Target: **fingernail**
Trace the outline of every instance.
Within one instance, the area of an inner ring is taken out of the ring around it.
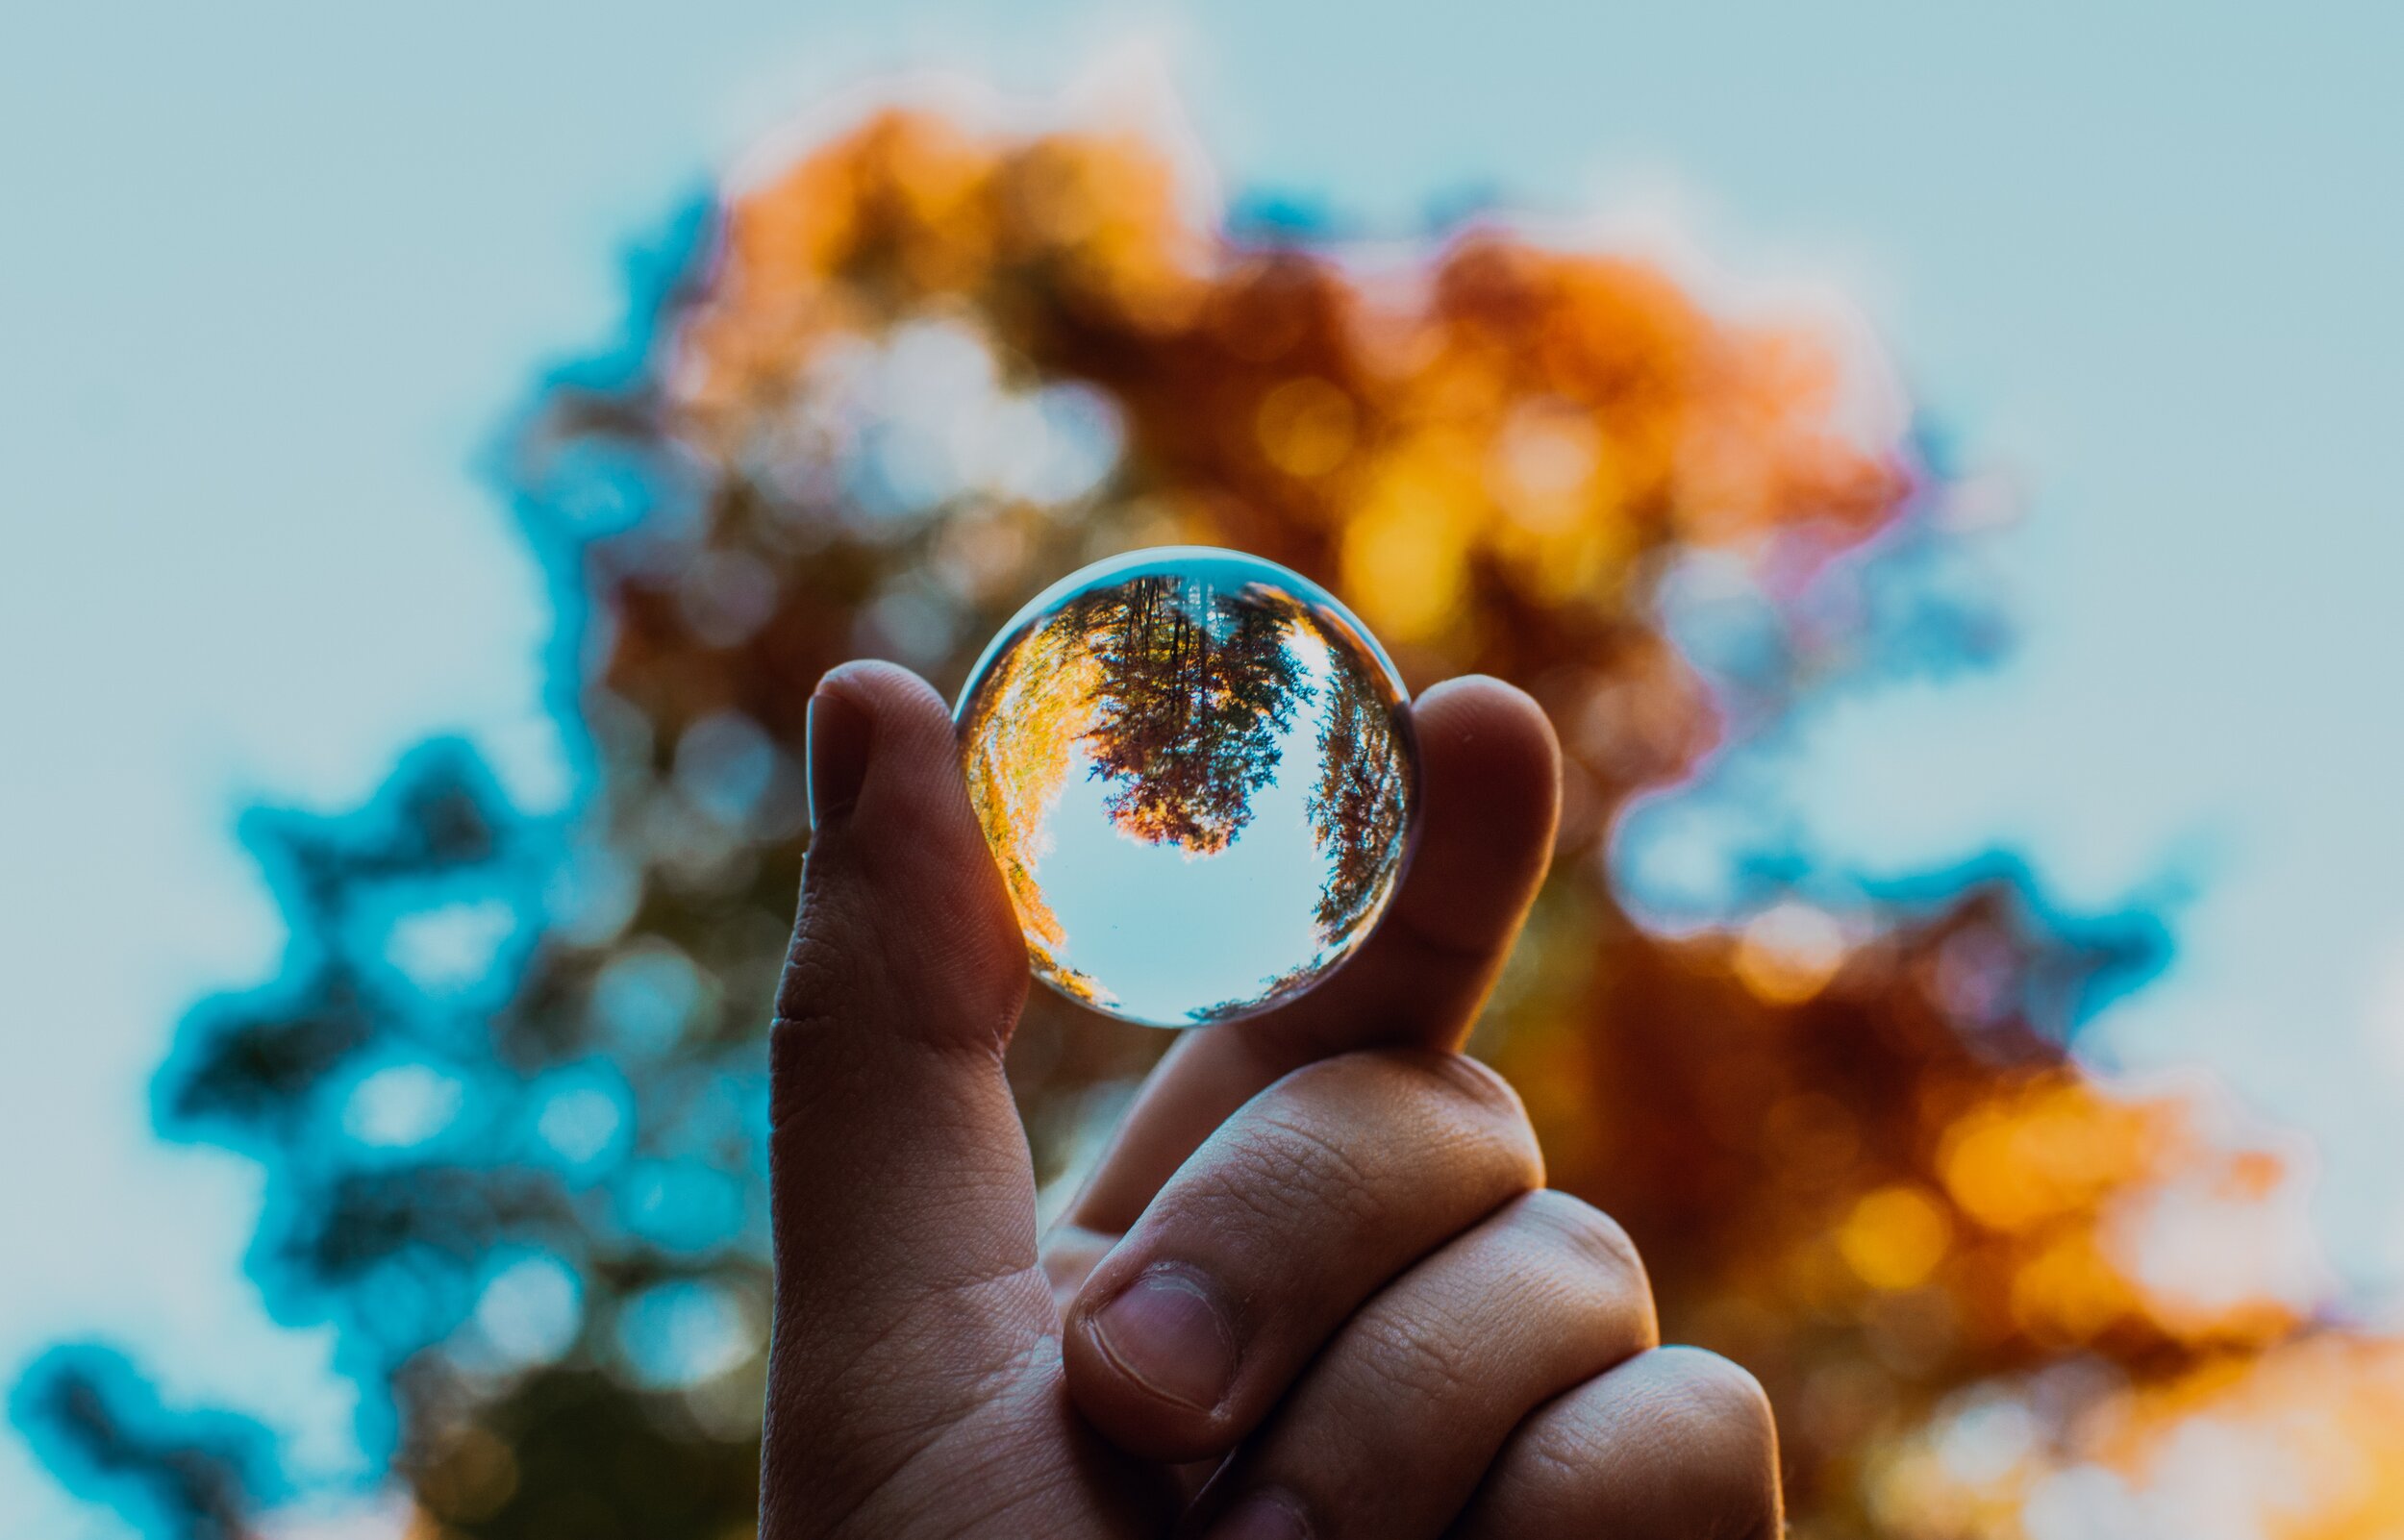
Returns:
[[[847,810],[858,795],[866,771],[870,719],[859,705],[841,693],[824,690],[813,694],[807,706],[805,732],[809,814],[813,831]]]
[[[1203,1410],[1215,1407],[1225,1396],[1236,1374],[1238,1353],[1234,1335],[1204,1282],[1179,1270],[1159,1270],[1143,1275],[1094,1316],[1093,1330],[1098,1346],[1120,1369],[1163,1398]]]
[[[1280,1495],[1260,1494],[1247,1498],[1209,1531],[1209,1540],[1308,1540],[1310,1528],[1296,1508]]]

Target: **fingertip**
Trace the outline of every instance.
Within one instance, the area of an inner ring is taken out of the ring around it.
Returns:
[[[1549,863],[1561,802],[1561,758],[1557,736],[1541,708],[1527,693],[1503,681],[1470,675],[1443,683],[1423,693],[1413,711],[1422,763],[1424,814],[1414,869],[1400,898],[1418,923],[1440,931],[1448,927],[1447,915],[1513,915],[1532,896]]]
[[[1412,712],[1426,768],[1436,795],[1464,783],[1483,789],[1487,805],[1542,814],[1547,824],[1557,812],[1561,774],[1559,740],[1547,716],[1532,697],[1509,682],[1473,674],[1446,681],[1422,693]]]
[[[832,691],[848,694],[871,707],[888,701],[914,706],[929,703],[942,710],[942,701],[932,685],[914,672],[899,664],[881,659],[853,659],[838,664],[822,674],[813,691],[814,695]]]
[[[894,663],[871,658],[841,663],[824,673],[814,687],[811,700],[814,710],[823,703],[864,718],[866,734],[871,742],[880,737],[897,737],[904,751],[919,746],[931,735],[949,736],[950,711],[933,686],[913,671]]]
[[[842,814],[863,799],[874,800],[890,813],[895,804],[939,806],[954,803],[965,813],[964,786],[948,708],[931,684],[905,667],[881,660],[854,660],[828,670],[814,685],[810,703],[808,756],[814,828]]]

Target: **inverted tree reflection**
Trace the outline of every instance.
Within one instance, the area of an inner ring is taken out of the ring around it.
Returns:
[[[1070,612],[1099,668],[1090,698],[1092,723],[1082,738],[1095,776],[1113,783],[1105,805],[1115,826],[1131,836],[1153,843],[1173,842],[1197,856],[1222,852],[1253,819],[1253,797],[1275,780],[1283,757],[1279,737],[1292,726],[1296,705],[1313,694],[1288,638],[1298,606],[1256,590],[1218,592],[1197,578],[1147,575],[1087,596]]]
[[[1372,915],[1398,875],[1405,832],[1407,782],[1412,764],[1399,738],[1397,708],[1355,658],[1335,653],[1317,741],[1321,772],[1307,807],[1327,870],[1315,917],[1322,941],[1339,945]]]

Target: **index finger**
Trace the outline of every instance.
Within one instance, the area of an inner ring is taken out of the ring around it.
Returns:
[[[1523,692],[1500,681],[1472,675],[1428,690],[1412,708],[1422,761],[1423,820],[1418,848],[1386,916],[1360,953],[1321,986],[1276,1011],[1189,1031],[1171,1051],[1139,1096],[1091,1181],[1065,1217],[1070,1225],[1109,1235],[1125,1230],[1177,1168],[1224,1120],[1257,1093],[1307,1062],[1362,1048],[1405,1045],[1452,1050],[1465,1039],[1512,946],[1548,866],[1559,806],[1560,761],[1555,734],[1539,706]]]

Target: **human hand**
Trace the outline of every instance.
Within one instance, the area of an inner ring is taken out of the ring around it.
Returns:
[[[1710,1354],[1659,1346],[1649,1289],[1635,1251],[1612,1220],[1542,1183],[1541,1159],[1518,1100],[1500,1078],[1458,1051],[1540,882],[1557,815],[1558,756],[1548,725],[1527,696],[1490,680],[1453,681],[1414,707],[1424,769],[1420,846],[1389,915],[1360,955],[1320,988],[1268,1014],[1185,1033],[1152,1077],[1066,1221],[1039,1243],[1034,1175],[1001,1060],[1029,981],[1022,939],[966,796],[948,711],[924,683],[890,665],[853,664],[821,680],[810,708],[814,842],[771,1041],[776,1284],[763,1472],[763,1539],[1209,1535],[1218,1540],[1599,1535],[1736,1539],[1779,1533],[1776,1442],[1765,1401],[1748,1375]]]

